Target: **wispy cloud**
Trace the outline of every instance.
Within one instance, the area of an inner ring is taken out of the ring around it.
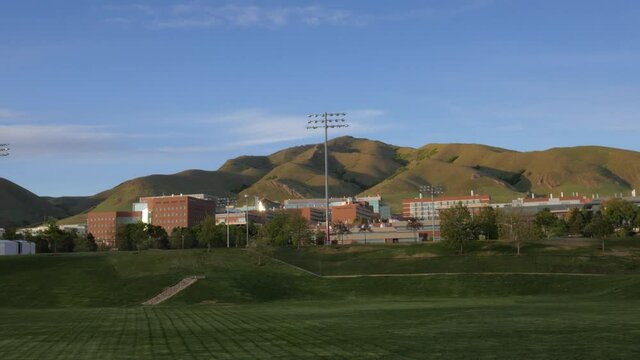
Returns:
[[[8,142],[12,144],[12,153],[20,156],[26,155],[85,154],[113,150],[118,140],[118,136],[105,130],[104,128],[89,126],[67,125],[0,125],[0,134],[2,134],[4,142]]]
[[[295,24],[308,26],[337,25],[363,26],[375,22],[395,22],[425,19],[439,19],[456,17],[488,7],[493,4],[495,0],[461,0],[448,2],[432,6],[425,6],[382,13],[372,13],[365,7],[360,9],[341,7],[330,7],[323,4],[270,6],[229,1],[223,4],[219,1],[197,1],[160,5],[135,4],[120,6],[109,6],[105,7],[109,14],[104,20],[108,23],[128,27],[135,25],[157,30],[168,29],[200,29],[220,27],[250,27],[279,28]]]
[[[0,120],[13,120],[22,117],[23,115],[22,113],[11,109],[5,108],[0,108]]]
[[[259,109],[247,109],[218,115],[202,117],[195,121],[197,128],[204,134],[216,133],[218,137],[214,146],[208,145],[212,139],[203,135],[203,139],[191,139],[190,143],[183,146],[163,146],[154,150],[167,153],[206,153],[220,151],[227,151],[315,138],[321,139],[321,134],[317,131],[307,129],[307,119],[305,114],[281,114]],[[372,109],[360,109],[347,112],[348,128],[332,129],[331,136],[339,136],[349,134],[356,136],[363,136],[369,133],[380,132],[388,127],[381,120],[384,115],[384,111]]]
[[[364,23],[365,18],[343,9],[326,7],[322,5],[290,6],[269,7],[257,5],[244,5],[232,4],[220,5],[216,3],[200,2],[192,2],[161,6],[133,5],[113,7],[107,7],[113,15],[105,19],[105,22],[127,26],[133,23],[139,23],[150,29],[176,29],[207,28],[224,26],[239,27],[258,27],[275,28],[297,23],[312,26],[327,24],[347,24],[356,25]]]

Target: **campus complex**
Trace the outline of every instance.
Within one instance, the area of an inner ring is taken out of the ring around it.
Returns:
[[[384,243],[411,242],[421,238],[439,239],[440,212],[458,204],[464,205],[475,215],[484,207],[491,207],[511,211],[516,210],[533,213],[547,208],[560,217],[575,208],[593,210],[598,210],[604,200],[594,195],[589,197],[574,193],[567,197],[563,192],[556,197],[552,194],[547,197],[536,197],[518,198],[509,203],[496,203],[487,195],[477,195],[472,192],[466,196],[443,196],[432,198],[417,197],[402,200],[402,214],[391,214],[391,207],[379,196],[334,198],[329,198],[329,212],[332,225],[340,223],[353,227],[356,231],[350,231],[346,234],[340,234],[340,241],[351,243]],[[86,232],[93,234],[97,242],[109,247],[116,247],[116,234],[119,226],[139,222],[160,226],[170,235],[175,228],[190,228],[209,217],[215,217],[216,224],[225,224],[231,226],[246,226],[247,222],[258,224],[266,224],[277,211],[297,212],[306,219],[310,227],[321,230],[325,220],[326,199],[289,199],[281,203],[255,197],[250,202],[247,198],[244,206],[221,205],[229,203],[205,194],[181,194],[167,196],[141,197],[138,202],[132,204],[131,211],[95,211],[88,214]],[[419,229],[409,229],[407,219],[418,219],[422,224]],[[640,205],[640,197],[636,197],[635,189],[626,199]],[[364,232],[361,224],[367,224]]]

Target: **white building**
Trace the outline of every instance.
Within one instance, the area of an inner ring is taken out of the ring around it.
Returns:
[[[7,255],[31,255],[36,253],[35,243],[23,240],[0,240],[0,256]]]
[[[5,240],[0,240],[0,256],[9,255],[18,255],[18,245],[15,241]]]

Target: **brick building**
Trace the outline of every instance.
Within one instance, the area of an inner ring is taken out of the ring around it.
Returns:
[[[439,219],[439,211],[450,208],[460,203],[468,208],[473,214],[483,207],[489,206],[491,202],[490,196],[486,195],[470,195],[472,196],[438,197],[433,199],[429,198],[425,198],[403,199],[403,211],[402,213],[404,218],[431,219]]]
[[[111,211],[104,212],[89,212],[87,220],[87,229],[94,237],[97,243],[109,247],[116,247],[116,234],[119,226],[134,223],[141,221],[141,212]]]
[[[331,218],[334,223],[347,223],[351,224],[355,223],[359,220],[371,220],[374,213],[372,207],[367,204],[368,203],[354,203],[331,207]]]
[[[314,224],[321,223],[325,223],[325,212],[324,208],[312,208],[308,207],[306,208],[299,208],[297,209],[304,218],[310,223]]]
[[[179,227],[185,227],[189,228],[196,225],[209,216],[215,216],[216,201],[213,197],[203,194],[196,194],[194,195],[179,195],[148,197],[141,197],[138,202],[133,205],[134,209],[142,212],[142,222],[162,227],[170,235],[174,228]]]

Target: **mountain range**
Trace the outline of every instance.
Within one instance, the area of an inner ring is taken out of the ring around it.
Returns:
[[[610,195],[628,191],[640,186],[640,152],[606,147],[588,146],[554,148],[542,151],[522,152],[476,144],[428,144],[418,148],[402,147],[372,140],[349,137],[340,137],[329,141],[329,186],[331,196],[380,195],[398,212],[403,198],[416,196],[421,185],[442,185],[446,195],[464,195],[473,190],[478,194],[489,194],[497,201],[506,201],[531,194],[570,193]],[[63,219],[60,223],[76,223],[84,221],[87,212],[93,210],[130,210],[131,204],[141,196],[187,193],[207,193],[215,196],[243,198],[245,194],[280,201],[290,198],[324,197],[324,144],[311,144],[284,149],[267,156],[242,156],[226,161],[217,171],[187,170],[173,175],[152,175],[128,180],[110,189],[88,197],[41,197],[5,179],[0,178],[0,227],[19,226],[41,222],[48,217]]]

